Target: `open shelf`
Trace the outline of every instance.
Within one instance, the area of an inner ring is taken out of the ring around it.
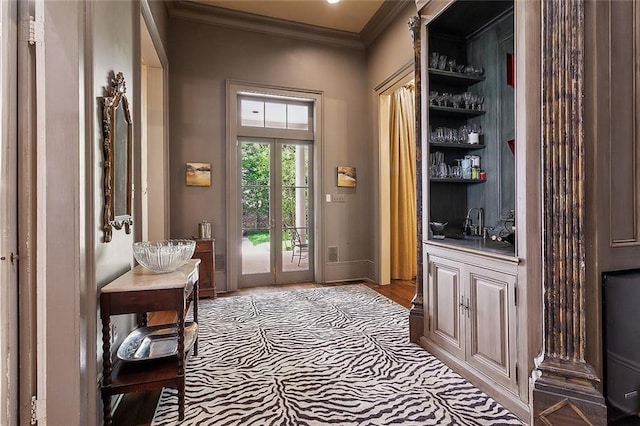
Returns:
[[[471,117],[475,117],[480,116],[486,114],[486,111],[482,110],[475,110],[460,108],[437,106],[430,105],[429,107],[430,113],[435,115],[446,116]]]
[[[449,143],[429,142],[430,147],[445,148],[451,149],[474,150],[482,149],[486,148],[486,144],[480,144],[458,143]]]
[[[445,178],[429,178],[430,182],[439,183],[466,183],[473,184],[486,182],[486,179],[465,179]]]
[[[432,68],[429,68],[429,75],[431,83],[439,83],[456,86],[460,86],[464,87],[473,85],[480,82],[484,81],[486,79],[483,77],[477,76],[461,73],[449,71],[440,70]]]

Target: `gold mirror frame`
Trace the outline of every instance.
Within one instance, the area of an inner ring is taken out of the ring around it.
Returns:
[[[126,86],[123,74],[119,72],[112,80],[108,96],[102,98],[103,130],[104,174],[103,186],[104,195],[103,229],[105,243],[111,241],[113,229],[119,230],[124,227],[127,234],[131,234],[132,216],[132,124],[128,101],[125,94]]]

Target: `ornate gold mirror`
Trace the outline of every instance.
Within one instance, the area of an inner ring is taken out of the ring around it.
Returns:
[[[112,80],[108,96],[104,97],[102,101],[103,124],[104,176],[103,184],[104,190],[104,209],[103,218],[104,242],[111,242],[113,229],[119,230],[124,227],[127,234],[131,233],[132,217],[132,124],[128,101],[125,94],[126,88],[123,73],[118,73]]]

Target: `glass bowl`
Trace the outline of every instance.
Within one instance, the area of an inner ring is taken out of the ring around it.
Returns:
[[[150,270],[157,273],[166,273],[174,271],[186,263],[193,255],[195,248],[195,240],[181,239],[171,239],[173,240],[153,241],[137,242],[133,244],[133,250],[134,256],[138,263]]]

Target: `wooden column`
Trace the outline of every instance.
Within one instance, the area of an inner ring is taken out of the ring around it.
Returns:
[[[414,54],[414,74],[415,96],[416,160],[416,214],[417,236],[417,261],[416,284],[416,293],[412,301],[410,312],[410,341],[416,343],[424,333],[423,284],[423,243],[422,222],[423,218],[422,209],[423,198],[422,193],[423,180],[422,167],[421,106],[421,20],[420,16],[412,16],[408,23],[413,42]]]
[[[584,109],[584,0],[550,0],[542,2],[542,94],[543,229],[544,351],[534,377],[538,377],[533,386],[533,417],[535,425],[606,425],[606,408],[603,396],[596,388],[599,380],[593,369],[585,360],[586,335],[585,330],[585,265],[584,224],[585,220]]]

